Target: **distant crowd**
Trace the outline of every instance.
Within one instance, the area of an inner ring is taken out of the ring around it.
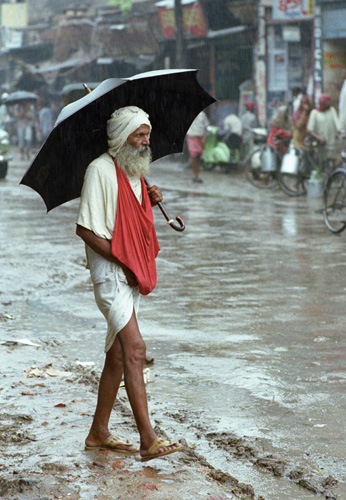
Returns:
[[[0,112],[0,127],[7,131],[10,136],[11,143],[17,145],[20,151],[22,161],[31,158],[33,148],[37,148],[41,146],[46,139],[53,128],[56,119],[61,109],[60,103],[56,100],[33,94],[27,98],[23,90],[23,100],[18,97],[18,101],[12,103],[10,99],[6,104],[7,98],[11,95],[6,92],[2,93],[1,97]]]
[[[267,138],[267,143],[276,148],[283,154],[288,142],[282,139],[291,139],[294,147],[305,147],[307,138],[311,138],[318,142],[320,149],[321,160],[333,159],[337,153],[336,145],[338,137],[345,136],[346,130],[346,68],[343,72],[344,82],[339,96],[338,110],[333,107],[330,96],[324,92],[319,96],[318,104],[315,108],[308,95],[298,88],[294,88],[292,102],[288,105],[283,105],[278,107],[270,120]],[[218,140],[223,141],[230,149],[239,150],[239,158],[245,159],[254,146],[254,129],[260,126],[255,111],[255,105],[251,100],[245,103],[246,112],[239,117],[234,112],[225,117],[218,131]],[[207,148],[209,147],[207,138],[211,131],[210,123],[206,113],[202,112],[196,118],[187,134],[187,143],[193,175],[192,180],[196,182],[202,182],[199,176],[199,172],[202,160],[208,156]],[[218,153],[217,148],[214,155]]]

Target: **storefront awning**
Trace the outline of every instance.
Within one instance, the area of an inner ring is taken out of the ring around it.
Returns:
[[[133,65],[136,69],[141,71],[147,69],[150,65],[154,63],[156,58],[154,55],[139,55],[141,56],[133,57],[128,57],[124,59],[125,63]]]
[[[211,39],[232,35],[237,34],[246,31],[249,27],[241,25],[243,26],[236,26],[229,28],[224,29],[215,31],[211,30],[208,30],[207,35],[207,39]]]
[[[32,73],[41,74],[56,72],[66,69],[80,66],[87,63],[91,61],[90,57],[86,55],[83,56],[73,57],[61,62],[56,62],[50,61],[45,64],[43,64],[36,68],[32,68]]]
[[[160,1],[155,3],[156,7],[160,7],[169,9],[173,9],[175,5],[174,0],[162,0]],[[184,5],[188,5],[194,3],[196,3],[196,0],[181,0],[181,4]]]

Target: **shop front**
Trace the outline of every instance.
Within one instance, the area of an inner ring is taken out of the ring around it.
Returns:
[[[240,88],[244,81],[252,80],[253,66],[253,48],[255,36],[255,2],[246,2],[223,0],[203,0],[199,1],[191,0],[183,0],[183,26],[186,66],[199,69],[198,78],[202,86],[214,96],[220,103],[213,106],[219,116],[212,117],[213,121],[219,121],[223,115],[231,111],[238,114],[238,109]],[[174,67],[175,34],[176,30],[174,12],[174,4],[172,0],[163,0],[156,3],[160,16],[162,33],[166,41],[165,48],[167,67]]]
[[[330,95],[334,106],[337,108],[340,90],[343,82],[342,71],[346,66],[346,4],[344,0],[336,1],[330,1],[324,0],[315,6],[316,12],[316,17],[321,19],[321,34],[323,47],[322,54],[322,90]]]
[[[299,88],[303,91],[311,94],[312,54],[312,39],[313,11],[311,3],[307,0],[300,2],[291,2],[287,0],[273,0],[271,9],[267,9],[266,14],[266,114],[266,121],[269,121],[278,106],[291,102],[294,90]]]

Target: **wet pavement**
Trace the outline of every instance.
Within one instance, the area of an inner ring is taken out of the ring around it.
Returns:
[[[240,170],[227,174],[218,171],[201,173],[203,184],[192,183],[190,170],[181,162],[164,160],[153,165],[150,179],[161,187],[169,216],[181,215],[186,225],[185,233],[177,233],[167,226],[159,210],[155,209],[156,227],[161,249],[158,259],[158,286],[152,294],[142,300],[139,321],[149,351],[155,358],[147,388],[151,415],[158,431],[170,438],[185,440],[187,451],[142,465],[136,457],[126,458],[83,450],[83,442],[95,408],[97,382],[102,364],[105,323],[94,303],[89,275],[84,266],[83,244],[74,234],[78,199],[46,214],[43,201],[33,190],[17,185],[27,166],[15,152],[6,181],[0,181],[0,263],[0,340],[27,339],[39,346],[0,345],[2,412],[0,434],[3,444],[0,455],[0,494],[5,498],[158,499],[162,500],[225,499],[306,500],[316,497],[346,499],[346,478],[344,433],[346,372],[344,323],[346,266],[343,256],[346,234],[332,235],[323,224],[320,199],[290,198],[280,191],[262,191],[248,184]],[[139,442],[123,388],[112,419],[118,434]]]

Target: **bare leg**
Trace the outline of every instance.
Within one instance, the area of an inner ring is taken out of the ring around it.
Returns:
[[[149,417],[147,399],[143,375],[143,369],[146,351],[145,344],[141,336],[136,319],[135,313],[134,313],[126,326],[119,332],[118,336],[123,352],[124,374],[125,386],[140,436],[140,446],[142,455],[148,450],[157,436],[152,427]],[[160,448],[160,451],[166,451],[178,446],[178,444],[166,447]]]
[[[97,405],[92,425],[89,434],[86,439],[85,443],[89,446],[100,446],[110,435],[108,425],[111,413],[122,377],[123,370],[122,351],[119,340],[117,336],[111,348],[107,353],[104,366],[99,385]],[[119,448],[129,449],[129,447],[123,447],[119,444]]]
[[[191,157],[191,164],[194,178],[198,178],[200,167],[200,157]]]

